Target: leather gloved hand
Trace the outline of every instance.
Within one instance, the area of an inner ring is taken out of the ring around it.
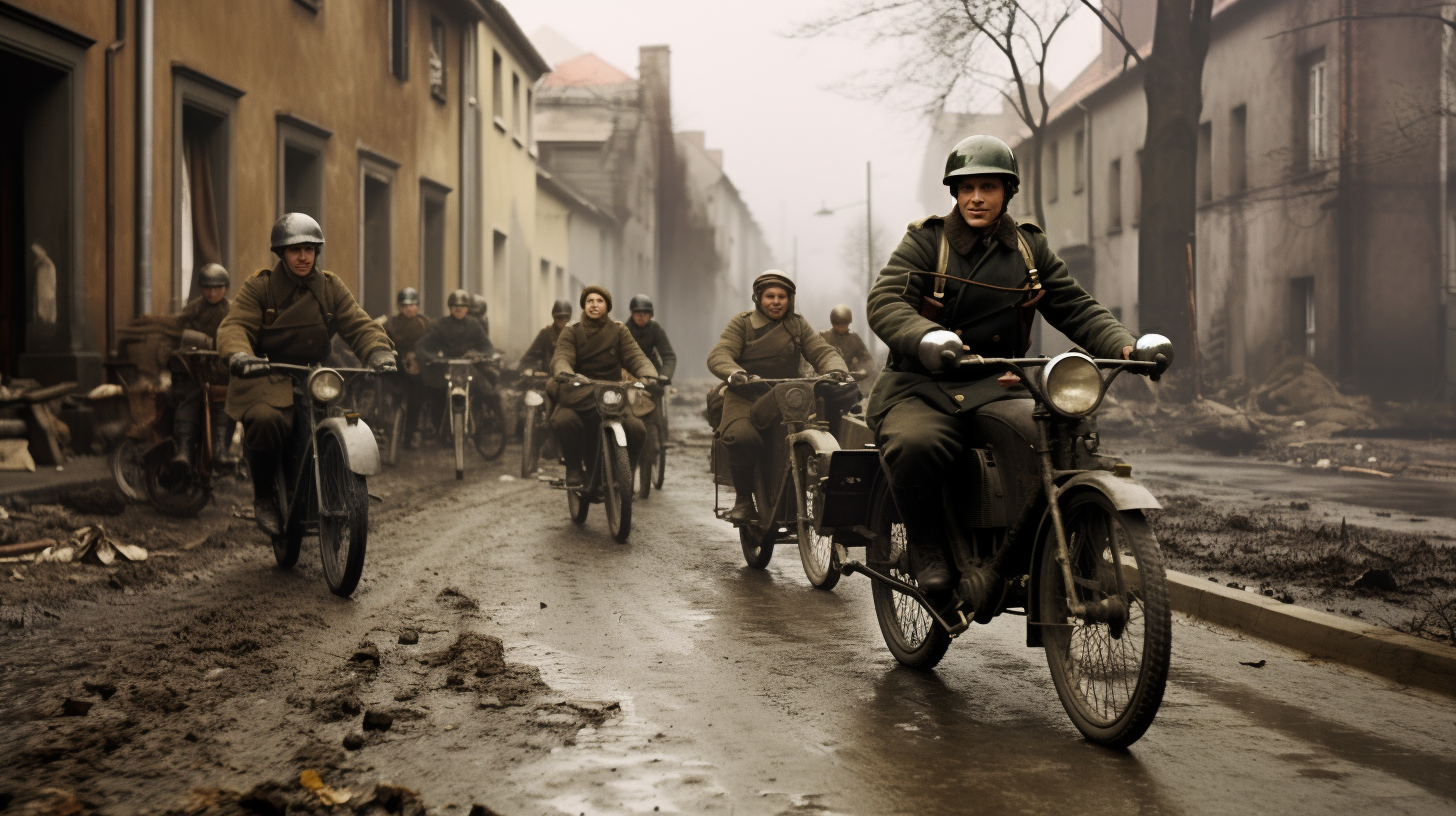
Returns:
[[[254,356],[245,352],[237,352],[229,360],[229,370],[232,376],[244,379],[263,376],[268,372],[269,364],[267,359]]]
[[[391,350],[380,349],[371,354],[367,364],[378,374],[392,374],[398,371],[397,354]]]
[[[575,375],[573,372],[560,372],[554,375],[555,381],[561,384],[565,384],[571,381]]]
[[[922,365],[932,373],[948,369],[955,369],[959,367],[959,360],[963,350],[961,338],[950,331],[941,329],[928,332],[921,338],[918,348],[918,357]]]
[[[747,384],[750,380],[750,375],[745,371],[740,370],[732,373],[729,377],[727,381],[730,386],[741,386]]]
[[[851,381],[851,377],[848,372],[840,370],[831,370],[824,375],[833,381],[839,383],[845,383]]]

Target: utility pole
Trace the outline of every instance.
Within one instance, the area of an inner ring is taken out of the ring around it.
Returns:
[[[869,328],[868,315],[868,302],[869,294],[875,280],[873,245],[872,210],[871,194],[872,190],[871,181],[871,162],[866,160],[866,261],[867,265],[866,300],[864,308],[864,316],[866,323],[866,348],[872,352],[875,339],[873,331]]]

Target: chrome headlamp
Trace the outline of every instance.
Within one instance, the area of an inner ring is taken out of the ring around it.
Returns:
[[[337,371],[326,368],[321,368],[310,374],[307,384],[309,394],[316,401],[328,404],[338,400],[343,396],[345,383],[343,376]]]
[[[608,407],[615,407],[620,406],[624,398],[624,394],[621,390],[614,388],[603,389],[600,397],[602,404]]]
[[[527,406],[536,407],[544,404],[544,399],[541,393],[533,390],[527,391],[524,397],[524,402]]]
[[[1079,352],[1068,352],[1054,358],[1043,368],[1042,377],[1043,392],[1051,408],[1060,414],[1070,417],[1080,417],[1091,413],[1098,405],[1102,397],[1103,383],[1102,376],[1093,359]]]

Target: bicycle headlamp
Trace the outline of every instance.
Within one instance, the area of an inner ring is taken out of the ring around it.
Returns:
[[[524,397],[525,405],[534,407],[544,405],[544,398],[539,392],[533,391],[527,391]]]
[[[623,392],[617,389],[604,389],[600,396],[602,403],[607,406],[612,407],[620,405],[624,396]]]
[[[325,403],[332,403],[341,398],[344,392],[345,381],[341,374],[331,369],[321,368],[311,374],[307,383],[309,393],[314,400]]]
[[[1046,398],[1052,408],[1065,416],[1078,417],[1091,413],[1100,402],[1102,396],[1103,380],[1095,362],[1084,353],[1068,352],[1053,358],[1043,369],[1043,387]]]

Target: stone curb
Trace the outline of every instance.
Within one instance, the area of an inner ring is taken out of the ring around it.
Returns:
[[[1167,574],[1171,609],[1211,623],[1240,630],[1252,636],[1306,652],[1315,657],[1333,660],[1370,672],[1405,685],[1456,696],[1456,648],[1385,628],[1290,604],[1170,570]]]

